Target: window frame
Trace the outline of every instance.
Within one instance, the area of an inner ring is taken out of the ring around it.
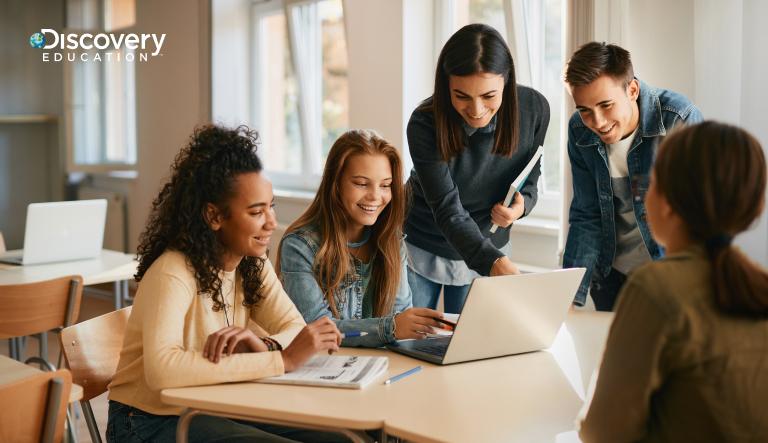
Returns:
[[[92,59],[95,54],[99,54],[103,59],[98,64],[98,83],[97,90],[85,88],[82,97],[78,97],[76,82],[82,81],[77,72],[78,61],[63,63],[64,97],[63,127],[66,152],[65,160],[67,173],[108,173],[118,171],[135,171],[138,163],[138,142],[136,104],[136,57],[130,62],[126,61],[126,53],[131,52],[124,47],[120,49],[121,59],[119,63],[123,84],[122,129],[125,135],[126,161],[109,161],[108,118],[109,110],[107,92],[107,67],[106,54],[115,51],[94,49],[87,51]],[[74,28],[69,22],[64,29],[63,33],[109,33],[122,31],[111,22],[116,19],[119,24],[129,26],[135,19],[135,11],[131,8],[120,9],[124,13],[129,13],[124,17],[115,17],[113,6],[111,0],[92,0],[68,6],[76,9],[66,11],[76,15],[75,22],[81,25]],[[94,99],[98,102],[98,136],[97,147],[98,161],[93,163],[79,163],[77,159],[79,150],[77,145],[80,141],[75,140],[76,108],[81,99],[85,102]],[[82,63],[98,63],[90,60]]]
[[[264,122],[263,117],[264,113],[262,103],[265,92],[265,85],[264,72],[260,67],[267,64],[262,63],[264,55],[264,45],[269,43],[269,39],[266,35],[261,19],[281,13],[286,21],[289,42],[286,51],[292,51],[290,41],[291,37],[289,29],[288,16],[288,8],[298,5],[313,3],[319,3],[325,0],[275,0],[267,2],[252,0],[250,7],[250,20],[248,33],[251,44],[250,53],[251,60],[249,66],[251,71],[250,76],[253,81],[249,103],[250,113],[249,120],[255,129],[260,130]],[[300,169],[299,173],[287,172],[265,168],[276,189],[291,191],[316,191],[321,182],[323,166],[321,158],[322,145],[320,139],[315,143],[308,143],[303,140],[305,134],[301,133],[302,142],[300,148]],[[310,151],[315,144],[319,152],[315,153]],[[321,107],[323,98],[321,89],[319,94]],[[318,123],[322,126],[322,114],[320,114]],[[294,65],[294,76],[302,75],[296,71]],[[296,107],[302,106],[300,97]],[[317,91],[313,91],[310,95],[317,95]],[[303,93],[300,89],[298,95]]]

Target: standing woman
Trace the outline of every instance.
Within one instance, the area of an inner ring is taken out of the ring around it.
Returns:
[[[509,186],[543,143],[549,121],[549,105],[544,96],[533,89],[516,84],[513,60],[505,42],[496,30],[484,24],[470,24],[457,31],[446,43],[438,59],[433,96],[424,101],[412,114],[407,129],[408,142],[414,166],[408,183],[413,195],[413,204],[405,224],[406,240],[410,257],[408,277],[412,289],[414,306],[435,308],[442,288],[445,295],[445,312],[460,313],[472,280],[479,276],[515,274],[519,271],[507,256],[510,225],[532,210],[537,200],[537,183],[540,173],[540,164],[536,165],[510,207],[504,207],[503,201]],[[501,227],[494,234],[489,233],[493,223]]]

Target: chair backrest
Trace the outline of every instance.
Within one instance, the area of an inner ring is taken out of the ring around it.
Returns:
[[[60,335],[62,349],[75,383],[83,387],[83,401],[87,401],[105,392],[114,375],[118,364],[127,322],[131,311],[131,306],[77,324],[63,329]]]
[[[68,326],[74,323],[78,318],[83,288],[83,281],[81,276],[73,275],[50,280],[31,283],[8,285],[0,285],[0,339],[13,337],[26,336],[48,331],[56,328]]]
[[[72,383],[72,378],[69,370],[63,369],[53,372],[43,372],[18,380],[0,386],[0,441],[7,442],[62,442],[66,414]]]

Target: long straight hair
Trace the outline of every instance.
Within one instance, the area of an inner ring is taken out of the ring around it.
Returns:
[[[465,76],[481,73],[493,73],[504,77],[504,86],[501,105],[497,115],[494,143],[492,153],[509,158],[516,150],[518,145],[519,127],[517,88],[514,65],[510,50],[501,36],[494,28],[483,24],[471,24],[463,27],[451,36],[441,51],[437,63],[433,97],[420,105],[419,110],[432,111],[435,120],[436,142],[442,158],[447,161],[461,153],[464,148],[465,140],[462,128],[462,118],[452,105],[449,84],[449,76]]]
[[[319,188],[313,201],[308,208],[286,231],[286,235],[308,225],[317,225],[320,231],[321,243],[314,261],[314,275],[334,316],[339,317],[334,295],[347,275],[353,273],[352,256],[347,245],[348,241],[346,236],[349,219],[341,199],[341,180],[346,165],[350,158],[357,155],[384,155],[388,160],[392,171],[391,200],[381,213],[372,227],[370,240],[375,246],[371,261],[372,271],[370,283],[375,287],[373,310],[373,316],[379,317],[389,314],[393,308],[399,284],[403,276],[401,271],[400,250],[406,203],[406,197],[401,160],[397,149],[373,131],[367,130],[352,130],[341,135],[330,149]],[[281,241],[276,260],[276,271],[280,274]]]
[[[766,160],[759,142],[750,134],[735,126],[709,121],[672,132],[660,146],[654,168],[656,183],[675,213],[682,218],[693,240],[705,244],[711,264],[716,304],[723,312],[751,317],[768,317],[768,272],[750,260],[738,249],[730,244],[733,236],[747,229],[760,214],[764,206],[766,187]]]

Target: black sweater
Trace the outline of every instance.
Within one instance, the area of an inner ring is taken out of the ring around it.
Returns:
[[[499,228],[494,234],[490,234],[492,206],[503,200],[510,185],[543,143],[549,121],[549,106],[545,97],[533,89],[518,85],[517,89],[520,120],[517,151],[509,158],[492,154],[496,117],[487,127],[478,129],[465,139],[465,147],[460,154],[447,162],[443,160],[437,147],[433,114],[429,111],[414,111],[407,126],[407,138],[414,167],[408,182],[412,190],[412,204],[405,225],[408,242],[436,255],[455,260],[463,259],[469,267],[482,275],[489,275],[493,262],[504,254],[499,249],[509,241],[509,229]],[[536,164],[520,192],[524,198],[526,216],[537,202],[537,184],[540,174],[540,163]]]

